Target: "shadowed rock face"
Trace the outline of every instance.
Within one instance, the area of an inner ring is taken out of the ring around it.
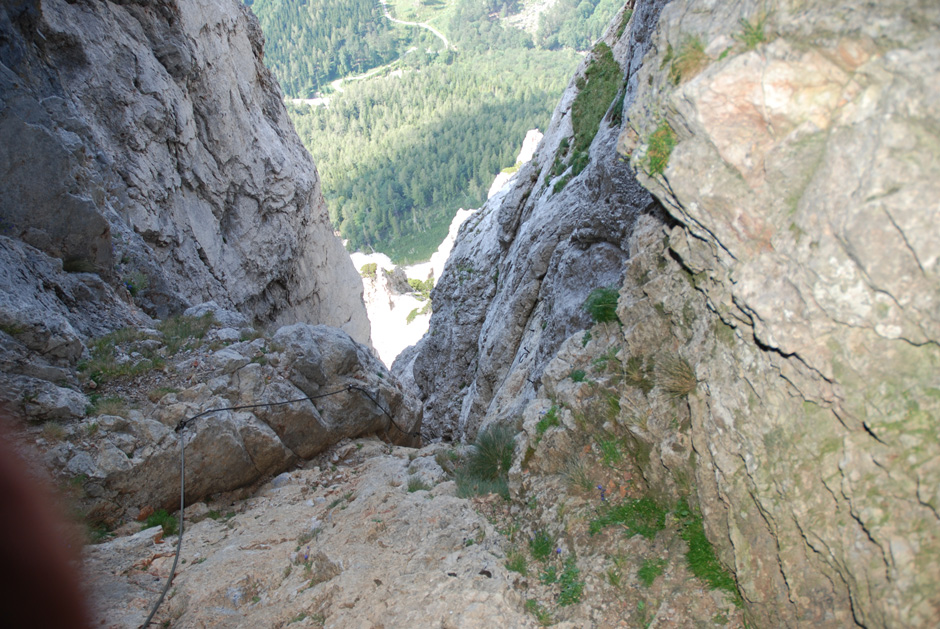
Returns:
[[[613,49],[626,74],[625,120],[617,144],[625,165],[610,154],[604,123],[593,143],[589,167],[555,196],[539,187],[562,136],[574,88],[561,103],[535,162],[507,198],[495,199],[465,227],[435,298],[430,335],[396,365],[428,401],[428,429],[443,437],[469,435],[490,421],[535,419],[534,410],[556,403],[573,412],[589,407],[574,396],[564,374],[575,365],[590,371],[593,347],[579,334],[560,344],[587,321],[573,316],[582,293],[546,290],[566,283],[560,267],[601,269],[600,274],[571,273],[588,284],[615,272],[620,280],[621,341],[612,349],[624,371],[616,420],[630,436],[648,490],[669,503],[690,492],[704,515],[706,531],[724,564],[734,571],[747,614],[757,626],[933,626],[940,622],[940,446],[937,429],[940,355],[940,274],[938,96],[935,78],[940,72],[940,8],[931,3],[761,2],[720,3],[674,0],[660,13],[638,1],[633,23]],[[611,266],[595,247],[571,248],[566,235],[578,233],[581,204],[601,205],[592,225],[610,224]],[[633,173],[666,209],[661,215],[631,192]],[[692,375],[681,396],[669,391],[670,365],[680,365]],[[620,196],[602,195],[591,197],[592,191],[614,189]],[[541,208],[552,208],[552,218],[538,218]]]
[[[520,169],[515,185],[501,191],[464,224],[435,292],[430,330],[415,350],[404,352],[392,369],[406,382],[413,378],[425,405],[425,432],[429,438],[472,438],[484,422],[516,417],[536,392],[542,371],[565,339],[591,322],[581,305],[594,288],[621,285],[628,241],[637,215],[655,210],[655,202],[614,151],[619,132],[620,96],[631,100],[630,69],[615,88],[617,99],[600,107],[608,110],[589,149],[590,160],[585,169],[556,192],[556,184],[569,171],[553,173],[553,163],[565,159],[566,149],[558,144],[572,137],[572,105],[582,88],[577,83],[596,56],[587,59],[563,96],[534,158]],[[646,50],[662,1],[637,6],[631,24],[618,41],[613,31],[604,38],[620,67],[636,68]]]
[[[122,283],[150,315],[164,317],[188,304],[210,300],[240,311],[259,323],[282,324],[299,321],[340,326],[362,343],[370,340],[358,276],[328,222],[315,168],[289,123],[274,76],[262,65],[263,36],[254,17],[236,0],[137,3],[24,0],[0,7],[0,179],[0,205],[3,209],[0,234],[21,240],[65,262],[67,270],[95,271],[121,291]]]

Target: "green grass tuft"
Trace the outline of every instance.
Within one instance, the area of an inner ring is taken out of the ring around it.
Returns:
[[[599,510],[599,517],[590,522],[589,531],[592,536],[608,526],[620,525],[628,537],[640,535],[652,541],[659,531],[665,528],[665,521],[666,511],[651,498],[645,497],[639,499],[631,500],[615,505],[606,505]]]
[[[554,405],[539,419],[536,425],[536,431],[539,436],[543,435],[548,429],[548,428],[560,425],[560,421],[558,415],[558,407]]]
[[[677,84],[691,79],[703,70],[708,64],[710,60],[705,51],[705,45],[699,37],[690,37],[683,42],[672,61],[669,72],[669,76],[673,83]]]
[[[624,382],[630,386],[640,388],[644,394],[648,394],[655,386],[653,379],[654,372],[652,364],[648,362],[644,365],[644,356],[631,356],[628,360],[623,372]]]
[[[544,561],[550,557],[555,545],[555,541],[553,537],[544,530],[538,530],[529,542],[529,547],[533,558],[539,561]]]
[[[570,372],[569,376],[573,381],[577,383],[584,382],[586,378],[586,372],[582,369],[577,369]]]
[[[147,518],[143,525],[143,529],[149,528],[160,525],[163,529],[164,535],[168,536],[173,535],[177,532],[177,520],[164,509],[161,509],[156,511]]]
[[[706,535],[704,529],[702,515],[692,512],[683,500],[677,510],[677,515],[684,516],[681,523],[680,537],[687,542],[689,549],[686,554],[686,558],[690,571],[698,578],[708,583],[711,588],[724,590],[732,594],[737,605],[741,606],[741,599],[737,589],[735,580],[731,573],[723,567],[718,560],[713,548]]]
[[[586,493],[594,490],[595,483],[589,474],[588,469],[582,458],[578,457],[569,460],[563,471],[563,476],[569,488],[574,491],[580,491]]]
[[[697,380],[693,369],[685,359],[677,355],[670,355],[659,362],[656,374],[657,382],[665,395],[671,399],[679,399],[687,396],[695,391],[697,387]]]
[[[512,549],[507,553],[506,568],[509,570],[520,574],[526,576],[528,572],[526,557],[523,551],[516,549]]]
[[[767,14],[760,14],[755,17],[753,22],[743,18],[739,19],[739,24],[743,30],[733,37],[742,44],[745,51],[753,49],[766,41],[765,29],[767,18]]]
[[[569,556],[565,563],[561,574],[558,579],[561,589],[558,598],[558,605],[562,607],[571,605],[580,602],[582,596],[585,583],[580,578],[580,573],[574,556]]]
[[[527,613],[532,614],[541,626],[550,626],[553,622],[551,615],[544,607],[540,605],[536,599],[527,599],[524,606]]]
[[[622,462],[624,458],[624,454],[621,448],[621,441],[615,435],[608,438],[597,438],[597,444],[601,451],[601,457],[603,464],[609,467],[613,467]]]
[[[509,500],[508,481],[508,473],[512,460],[515,433],[511,426],[504,424],[492,424],[485,430],[480,432],[469,456],[455,471],[458,497],[466,498],[471,496],[497,493],[505,499]]]
[[[190,347],[194,348],[199,346],[202,339],[216,322],[211,312],[199,317],[189,317],[180,315],[168,318],[157,325],[157,329],[164,334],[164,342],[170,355],[174,354],[183,348]]]
[[[667,122],[663,121],[651,135],[648,140],[647,158],[650,177],[663,173],[668,163],[672,151],[678,142],[675,133]]]
[[[571,171],[568,176],[555,185],[554,193],[560,191],[571,177],[576,176],[582,172],[589,161],[589,148],[600,127],[601,122],[617,96],[623,79],[623,71],[613,56],[611,49],[602,41],[593,49],[593,59],[585,71],[585,75],[577,81],[578,93],[571,107],[572,128],[574,133],[572,146]],[[555,176],[561,173],[565,166],[557,161],[552,170]],[[559,149],[559,157],[563,153]]]
[[[652,559],[646,559],[638,571],[637,576],[642,585],[647,588],[651,587],[656,578],[665,572],[666,560],[660,559],[656,560]]]
[[[468,470],[477,477],[493,480],[506,476],[512,463],[515,432],[512,427],[506,424],[492,424],[486,429],[480,432],[474,445],[474,450],[469,459]]]
[[[433,488],[424,482],[417,476],[410,476],[408,482],[407,489],[409,493],[413,493],[417,491],[427,491]]]

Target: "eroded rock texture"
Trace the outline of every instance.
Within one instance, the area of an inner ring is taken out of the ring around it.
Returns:
[[[594,288],[621,285],[628,241],[636,216],[655,205],[652,196],[640,186],[615,150],[624,99],[630,103],[635,88],[627,82],[640,64],[663,1],[639,5],[619,39],[616,27],[603,41],[613,50],[613,63],[627,68],[627,79],[617,78],[613,94],[601,108],[607,112],[588,150],[590,159],[582,173],[572,177],[572,168],[553,168],[556,162],[575,161],[567,152],[573,133],[571,111],[587,69],[602,56],[598,51],[587,59],[563,96],[534,158],[520,169],[516,184],[491,198],[483,208],[464,223],[440,281],[436,284],[430,331],[415,350],[404,352],[393,369],[407,382],[412,376],[425,402],[425,429],[429,437],[473,437],[483,422],[515,417],[535,394],[542,370],[568,335],[587,326],[591,320],[580,306]],[[614,21],[615,27],[631,16],[622,12]]]
[[[79,501],[88,521],[110,526],[137,515],[143,509],[178,508],[180,497],[180,439],[185,445],[186,500],[188,504],[218,493],[239,490],[310,459],[343,439],[374,434],[394,443],[412,446],[419,444],[421,410],[416,400],[404,392],[371,351],[337,328],[296,324],[279,329],[272,337],[237,340],[247,331],[215,326],[206,337],[207,344],[167,356],[167,366],[128,383],[103,385],[106,402],[91,408],[88,419],[62,426],[60,436],[48,431],[40,433],[48,466],[80,492]],[[118,353],[133,362],[141,349],[163,345],[167,338],[154,330],[142,330],[118,346]],[[210,307],[218,319],[234,318],[236,313]]]
[[[577,367],[606,384],[620,379],[609,425],[626,431],[647,490],[667,504],[687,495],[703,512],[706,530],[723,563],[734,571],[748,619],[757,627],[934,626],[940,622],[940,493],[938,297],[940,143],[937,81],[940,70],[940,8],[933,3],[785,2],[674,0],[659,13],[662,4],[638,2],[630,25],[612,48],[625,73],[624,124],[612,125],[611,108],[591,147],[589,166],[554,195],[543,187],[562,138],[570,136],[570,106],[578,84],[564,98],[533,164],[522,171],[520,184],[468,221],[435,296],[431,333],[397,364],[427,399],[428,429],[443,437],[464,436],[493,421],[527,422],[531,447],[538,413],[555,403],[571,414],[605,408],[596,391],[569,384],[566,374]],[[621,340],[603,354],[580,332],[588,323],[578,308],[589,289],[619,280]],[[664,211],[634,184],[633,174],[662,204]],[[629,164],[611,153],[613,133],[619,133],[618,152]],[[615,360],[617,379],[604,371]]]
[[[652,54],[640,72],[638,98],[628,113],[634,133],[625,133],[620,144],[647,185],[681,224],[670,232],[669,251],[679,258],[706,307],[689,306],[696,324],[673,312],[672,326],[700,331],[678,351],[694,364],[700,392],[690,398],[698,493],[754,616],[763,624],[842,626],[932,626],[940,620],[940,493],[938,309],[940,232],[936,227],[939,165],[937,76],[940,71],[940,9],[935,4],[881,3],[876,6],[850,2],[776,2],[772,8],[753,1],[719,9],[704,2],[675,1],[664,11]],[[650,138],[665,122],[678,140],[662,175],[649,175]],[[704,57],[693,72],[666,73],[694,37],[703,44]],[[709,351],[701,317],[726,344]],[[764,41],[749,49],[747,31],[762,33]]]
[[[212,300],[247,314],[258,323],[283,324],[299,321],[340,326],[361,342],[370,342],[358,275],[329,225],[316,171],[289,122],[276,81],[262,63],[263,36],[255,18],[237,1],[69,2],[62,0],[19,0],[0,7],[0,176],[0,234],[21,240],[66,264],[66,270],[97,272],[120,292],[125,288],[150,315],[163,317],[189,304]]]

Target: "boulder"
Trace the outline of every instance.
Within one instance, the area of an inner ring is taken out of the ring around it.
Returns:
[[[120,386],[125,396],[131,396],[143,410],[125,410],[119,415],[98,415],[68,427],[67,440],[52,448],[46,460],[83,487],[82,504],[90,519],[111,525],[147,506],[172,510],[179,504],[179,465],[181,444],[185,446],[186,503],[197,502],[217,493],[244,490],[262,479],[280,473],[347,438],[375,434],[400,444],[417,444],[421,417],[419,405],[405,393],[368,349],[337,328],[298,324],[280,329],[273,337],[237,342],[217,350],[189,349],[177,355],[161,381],[176,384],[161,395],[151,395],[126,383]]]

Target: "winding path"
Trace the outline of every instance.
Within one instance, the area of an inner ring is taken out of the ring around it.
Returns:
[[[387,7],[387,0],[379,0],[382,5],[385,16],[392,22],[395,23],[423,28],[428,30],[441,39],[447,49],[452,49],[456,50],[456,47],[451,45],[445,36],[439,31],[429,24],[405,21],[399,20],[391,16]]]

